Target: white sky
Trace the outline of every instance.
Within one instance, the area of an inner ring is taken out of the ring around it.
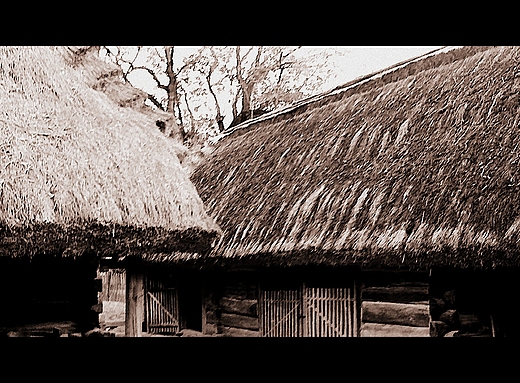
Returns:
[[[388,67],[399,62],[425,54],[441,47],[442,46],[334,46],[334,48],[340,48],[343,54],[330,59],[335,61],[337,68],[336,77],[332,78],[323,85],[321,92],[327,91],[361,76],[369,74]],[[178,65],[183,62],[183,58],[195,53],[201,46],[175,46],[175,53],[174,62]],[[149,92],[153,92],[153,84],[134,77],[132,81],[134,85],[143,89]],[[333,46],[304,46],[296,53],[300,55],[309,54],[309,50],[330,48]],[[224,110],[223,113],[226,117],[225,124],[229,124],[232,117],[230,111]],[[222,103],[222,107],[226,108],[225,103]]]
[[[335,79],[331,79],[324,87],[324,91],[345,83],[358,77],[369,74],[388,67],[399,62],[430,52],[441,47],[439,46],[347,46],[343,47],[336,47],[346,51],[342,57],[337,57],[335,61],[338,68]]]
[[[346,53],[341,57],[336,57],[335,60],[338,67],[338,71],[335,79],[331,79],[324,87],[324,91],[335,87],[358,77],[383,69],[401,61],[411,58],[416,57],[442,47],[440,46],[333,46],[340,49]],[[184,57],[193,53],[200,47],[196,46],[177,46],[175,49],[175,62],[180,63]],[[304,55],[313,49],[322,49],[332,47],[330,46],[304,46],[299,50],[299,54]]]

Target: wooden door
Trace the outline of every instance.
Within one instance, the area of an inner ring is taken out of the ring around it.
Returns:
[[[153,334],[169,334],[173,335],[179,331],[179,321],[178,298],[177,289],[166,285],[163,281],[156,279],[148,278],[146,292],[146,316],[147,332]]]
[[[262,290],[260,298],[260,327],[261,335],[265,337],[299,337],[303,335],[302,316],[302,307],[301,290]]]
[[[358,336],[358,319],[355,287],[303,287],[297,290],[262,290],[260,296],[260,325],[261,335],[267,337],[351,337]]]
[[[310,337],[348,337],[357,336],[357,323],[356,302],[353,289],[344,287],[340,288],[304,287],[304,304],[305,320],[304,335]]]

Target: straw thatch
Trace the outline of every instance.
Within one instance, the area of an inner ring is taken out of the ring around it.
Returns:
[[[148,253],[203,252],[209,248],[219,229],[206,214],[197,192],[181,168],[171,140],[160,133],[155,125],[156,116],[141,107],[144,97],[139,91],[117,80],[116,69],[101,61],[89,49],[39,46],[35,47],[0,47],[0,255],[25,256],[40,253],[60,253],[78,255],[88,252],[106,255],[139,255]]]
[[[335,90],[324,97],[316,97],[293,108],[252,121],[220,141],[210,161],[197,169],[192,177],[210,214],[223,229],[224,234],[212,253],[216,263],[231,259],[264,264],[354,264],[377,267],[402,267],[425,268],[437,265],[481,268],[520,265],[520,127],[520,47],[467,47],[441,52]]]

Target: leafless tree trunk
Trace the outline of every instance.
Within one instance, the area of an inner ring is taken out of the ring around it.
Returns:
[[[178,136],[182,142],[184,142],[185,136],[184,128],[182,122],[182,117],[179,103],[177,74],[174,69],[174,46],[165,46],[166,64],[166,73],[169,79],[168,83],[165,87],[167,94],[167,104],[166,111],[172,114],[172,131],[169,135],[173,137]],[[177,123],[177,119],[175,115],[176,108],[178,111],[180,124]]]

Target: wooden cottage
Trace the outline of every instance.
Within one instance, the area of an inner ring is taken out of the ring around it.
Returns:
[[[465,47],[439,50],[359,79],[322,94],[240,124],[219,141],[209,161],[197,168],[192,178],[209,214],[224,232],[208,257],[198,260],[199,268],[205,270],[203,304],[203,333],[230,336],[513,336],[518,334],[516,303],[519,295],[520,237],[520,47]]]
[[[66,47],[7,47],[0,47],[0,280],[2,304],[0,329],[4,335],[60,335],[85,334],[117,316],[117,303],[123,299],[123,322],[126,314],[132,321],[141,311],[126,313],[126,306],[143,297],[137,290],[142,271],[131,267],[151,254],[164,253],[185,256],[204,252],[209,248],[220,230],[204,211],[202,202],[179,161],[175,144],[157,129],[156,120],[164,116],[146,111],[141,93],[117,80],[117,69],[98,59],[96,48]],[[133,296],[109,288],[117,285],[117,279],[130,283]],[[130,266],[122,272],[123,260],[128,260]],[[117,265],[117,270],[106,269]]]

